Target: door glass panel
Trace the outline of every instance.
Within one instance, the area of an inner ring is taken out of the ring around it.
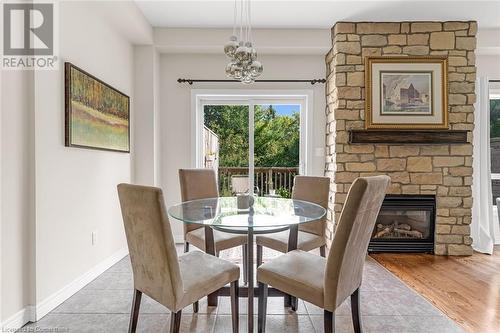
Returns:
[[[245,105],[204,105],[203,162],[205,168],[214,168],[218,174],[220,196],[230,196],[248,190],[249,156],[249,107]]]
[[[500,197],[500,82],[490,82],[490,145],[491,163],[492,185],[493,204],[496,204],[496,198]]]
[[[254,106],[254,181],[255,185],[258,190],[259,195],[278,195],[284,197],[290,197],[293,184],[294,176],[299,173],[300,148],[300,118],[301,106],[297,104],[261,104]]]

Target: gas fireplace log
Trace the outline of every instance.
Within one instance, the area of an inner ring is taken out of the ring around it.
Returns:
[[[392,233],[393,229],[393,227],[387,227],[377,232],[374,236],[374,238],[380,238],[384,236]]]
[[[399,224],[397,225],[397,229],[409,230],[408,231],[412,229],[410,225],[408,224]]]
[[[414,237],[415,238],[423,238],[423,233],[417,230],[407,230],[403,229],[395,228],[394,231],[405,235]]]

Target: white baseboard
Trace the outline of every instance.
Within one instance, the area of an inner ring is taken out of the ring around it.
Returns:
[[[80,290],[105,271],[118,262],[128,254],[128,248],[125,247],[112,255],[61,289],[37,304],[36,311],[33,321],[39,320],[66,300]]]
[[[34,306],[27,306],[10,317],[0,324],[0,332],[14,332],[25,325],[27,323],[34,320],[35,315]]]

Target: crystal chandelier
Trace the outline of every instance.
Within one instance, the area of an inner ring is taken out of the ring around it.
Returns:
[[[228,43],[225,44],[224,49],[225,54],[231,59],[225,70],[227,76],[235,79],[247,84],[253,83],[258,76],[263,72],[263,65],[257,60],[257,53],[252,43],[250,0],[235,0],[234,7],[234,14],[233,33]],[[237,23],[238,13],[239,15],[239,28],[238,30]],[[238,1],[240,4],[238,9]]]

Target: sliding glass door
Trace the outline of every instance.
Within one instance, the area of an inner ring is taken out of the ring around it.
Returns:
[[[246,192],[253,192],[259,195],[290,197],[295,174],[304,173],[305,157],[304,100],[299,98],[276,98],[268,99],[248,97],[244,99],[224,98],[202,100],[199,104],[200,116],[203,126],[198,126],[200,142],[197,153],[198,167],[213,168],[218,172],[220,196],[228,196]]]
[[[249,124],[250,114],[248,104],[233,102],[229,104],[212,102],[203,106],[203,116],[204,120],[203,133],[203,168],[214,168],[218,174],[219,184],[219,192],[221,196],[230,196],[235,193],[239,193],[249,191],[249,168],[251,164],[250,159],[250,128]]]
[[[290,197],[294,176],[300,172],[300,124],[301,104],[272,104],[265,101],[259,101],[259,104],[254,104],[254,120],[253,124],[254,130],[254,151],[253,155],[254,177],[254,182],[259,189],[259,193],[263,195],[278,195],[282,197]]]
[[[493,204],[496,205],[496,200],[500,195],[500,81],[490,81],[489,84],[490,130],[490,152],[491,168],[492,188]]]

